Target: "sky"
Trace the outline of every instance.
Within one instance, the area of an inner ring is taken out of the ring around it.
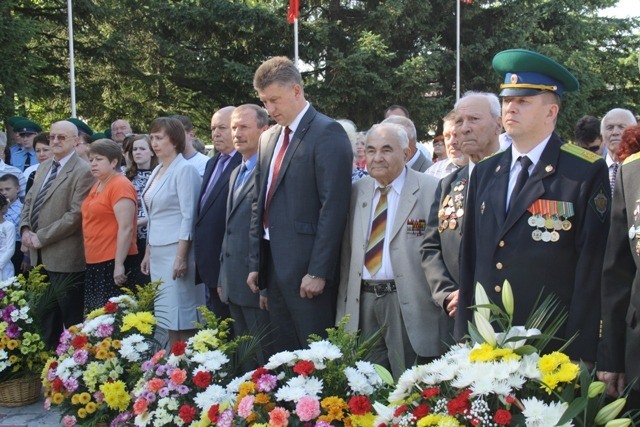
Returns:
[[[620,18],[624,18],[633,16],[636,17],[640,17],[640,0],[620,0],[617,6],[612,8],[604,9],[601,13],[601,15],[615,17]]]

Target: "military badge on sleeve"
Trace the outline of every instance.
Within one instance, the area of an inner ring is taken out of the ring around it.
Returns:
[[[594,193],[590,199],[589,204],[597,215],[601,222],[604,222],[607,216],[609,208],[609,198],[602,184],[599,189]],[[606,190],[609,191],[609,189]]]

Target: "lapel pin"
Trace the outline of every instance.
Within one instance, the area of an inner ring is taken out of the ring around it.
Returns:
[[[501,167],[502,166],[498,165],[495,170],[496,173],[500,171]]]
[[[480,208],[480,213],[483,214],[485,209],[485,202],[482,202]]]
[[[548,173],[552,172],[554,168],[553,167],[552,165],[548,165],[545,167],[545,171]]]

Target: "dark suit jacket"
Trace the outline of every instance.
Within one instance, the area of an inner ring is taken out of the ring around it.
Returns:
[[[629,238],[630,227],[640,226],[640,218],[636,212],[640,195],[640,154],[626,160],[618,171],[613,200],[610,231],[606,247],[602,281],[602,309],[603,329],[598,362],[599,370],[611,372],[625,372],[627,384],[640,375],[640,364],[638,364],[638,355],[640,351],[640,326],[638,322],[638,309],[640,309],[640,257],[638,253],[638,237]],[[640,383],[636,382],[634,388],[639,389]]]
[[[340,124],[309,106],[292,137],[282,163],[269,208],[270,249],[275,263],[275,270],[279,281],[298,288],[304,275],[309,274],[328,279],[327,286],[336,286],[330,282],[338,269],[340,245],[348,214],[351,188],[351,175],[353,154],[349,140]],[[264,233],[263,223],[269,168],[282,127],[277,125],[262,134],[260,139],[258,163],[256,167],[256,200],[253,211],[251,228],[252,250],[250,257],[250,271],[259,271],[260,261],[260,242]],[[264,286],[266,281],[262,276],[259,283]]]
[[[95,180],[91,174],[89,165],[74,154],[61,169],[45,195],[40,211],[36,233],[42,245],[41,253],[42,261],[47,270],[54,272],[68,273],[84,271],[86,267],[82,231],[81,206]],[[33,185],[26,197],[21,217],[20,228],[27,227],[33,230],[31,219],[33,206],[54,160],[50,159],[41,164],[36,173]],[[32,265],[38,262],[37,250],[30,250]]]
[[[422,152],[423,151],[418,150],[418,157],[411,167],[414,170],[420,172],[425,172],[429,167],[433,165],[433,162],[425,156]]]
[[[572,359],[595,360],[599,329],[600,280],[604,253],[604,246],[609,226],[609,203],[610,193],[607,170],[604,160],[574,146],[561,147],[561,141],[554,132],[533,171],[508,214],[506,214],[506,200],[512,153],[509,149],[479,163],[472,174],[467,202],[462,246],[459,312],[456,321],[457,336],[466,331],[467,322],[471,317],[471,311],[464,308],[473,304],[474,284],[480,282],[493,302],[501,304],[500,290],[504,280],[510,280],[515,300],[514,325],[523,325],[543,288],[545,295],[552,293],[559,298],[561,307],[567,310],[568,318],[564,328],[559,331],[559,337],[568,338],[578,331],[578,337],[567,350]],[[527,223],[531,215],[527,208],[538,199],[571,202],[576,214],[570,218],[571,230],[559,230],[560,237],[557,242],[533,241],[532,234],[534,228]],[[569,153],[578,149],[579,155]]]
[[[462,197],[460,203],[464,213],[468,188],[468,173],[469,169],[468,165],[458,169],[440,180],[430,212],[427,229],[421,246],[422,260],[422,265],[427,277],[433,298],[443,309],[445,300],[450,293],[458,289],[459,285],[459,266],[460,248],[462,237],[462,229],[464,216],[456,219],[456,227],[452,229],[448,228],[444,229],[440,228],[439,211],[446,208],[445,203],[445,198],[453,199],[458,195]]]
[[[220,252],[225,230],[226,208],[229,185],[229,178],[231,173],[241,162],[241,154],[236,152],[229,161],[220,177],[212,189],[210,194],[201,207],[198,199],[198,209],[196,215],[195,228],[193,241],[196,264],[196,283],[205,283],[208,287],[217,289],[220,266]],[[200,199],[205,191],[221,154],[219,153],[207,162],[200,194]]]
[[[229,301],[239,306],[259,308],[259,295],[252,292],[247,285],[247,277],[250,272],[248,256],[250,245],[249,235],[252,207],[254,198],[255,174],[255,167],[245,179],[245,183],[238,193],[238,197],[234,201],[233,194],[240,167],[238,167],[232,171],[229,183],[229,194],[227,208],[226,230],[222,246],[221,255],[220,275],[218,283],[222,290],[221,300],[225,303]]]

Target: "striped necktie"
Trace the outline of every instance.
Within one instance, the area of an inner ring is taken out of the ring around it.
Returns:
[[[613,162],[609,169],[609,176],[611,192],[612,196],[614,191],[617,173],[618,171],[619,165],[617,162]]]
[[[47,193],[53,182],[57,176],[58,170],[60,166],[60,163],[54,160],[51,167],[49,176],[43,186],[38,193],[32,208],[31,213],[31,219],[32,231],[37,231],[38,227],[38,223],[39,215],[44,199]]]
[[[380,194],[380,198],[376,206],[372,223],[368,246],[365,255],[365,266],[372,277],[379,271],[382,266],[382,260],[384,244],[384,240],[386,231],[387,213],[388,204],[387,199],[387,194],[392,186],[388,186],[379,188]]]

